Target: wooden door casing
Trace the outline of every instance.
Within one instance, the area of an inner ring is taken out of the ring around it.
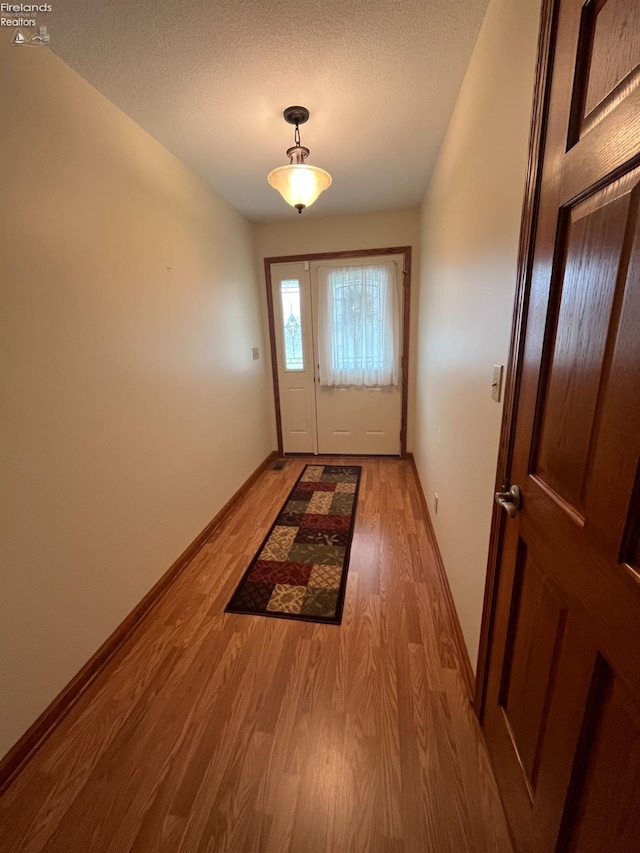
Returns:
[[[634,801],[640,788],[640,203],[640,6],[633,0],[559,0],[548,5],[549,58],[548,107],[541,131],[540,183],[531,269],[519,318],[523,329],[514,417],[511,480],[523,489],[523,506],[517,518],[504,523],[488,647],[483,724],[518,851],[635,852],[640,834],[640,813]]]

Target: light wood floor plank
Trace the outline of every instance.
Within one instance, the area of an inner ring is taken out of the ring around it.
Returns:
[[[335,626],[223,613],[226,603],[307,460],[289,459],[282,471],[266,471],[92,685],[0,801],[0,850],[7,853],[357,853],[512,853],[506,826],[482,736],[465,692],[457,649],[413,472],[409,463],[388,459],[335,459],[322,461],[363,465],[363,470],[342,624]]]

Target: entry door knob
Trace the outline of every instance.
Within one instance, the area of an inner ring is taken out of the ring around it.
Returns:
[[[495,500],[507,513],[510,518],[515,517],[521,504],[521,490],[517,485],[513,485],[508,491],[499,491],[495,493]]]

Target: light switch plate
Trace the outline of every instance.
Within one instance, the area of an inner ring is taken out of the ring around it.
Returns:
[[[252,356],[253,360],[258,360],[259,358],[259,348],[257,347],[253,347],[252,350]]]
[[[492,399],[497,402],[500,402],[501,398],[502,387],[503,365],[499,364],[494,364],[492,377],[491,392]]]

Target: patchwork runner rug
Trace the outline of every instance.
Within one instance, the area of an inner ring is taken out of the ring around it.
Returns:
[[[226,608],[226,612],[262,615],[336,624],[341,621],[361,470],[361,466],[307,465],[299,478]]]

